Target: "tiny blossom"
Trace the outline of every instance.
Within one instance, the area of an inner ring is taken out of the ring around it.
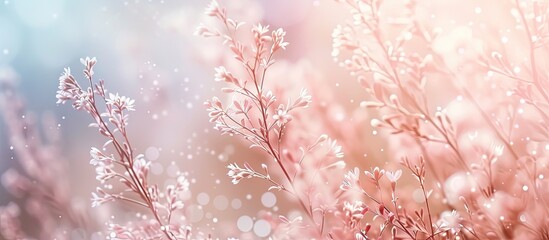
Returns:
[[[462,227],[461,223],[461,218],[459,214],[456,210],[451,210],[453,211],[446,211],[442,212],[440,218],[437,223],[437,224],[442,230],[447,231],[452,231],[450,232],[455,233],[459,232]]]
[[[235,163],[231,164],[230,163],[227,167],[229,170],[227,174],[227,175],[232,178],[232,183],[234,184],[238,184],[242,179],[247,178],[251,178],[253,177],[255,172],[247,167],[243,168],[240,167]]]
[[[299,97],[294,103],[291,108],[297,108],[299,107],[306,108],[310,105],[312,96],[309,94],[307,89],[302,89]]]
[[[349,219],[348,225],[352,228],[354,228],[363,218],[365,214],[369,210],[367,206],[361,201],[358,201],[358,200],[353,203],[348,202],[344,202],[344,205],[343,210],[345,214]]]
[[[337,140],[332,139],[328,139],[328,144],[330,148],[329,156],[332,156],[336,158],[342,158],[344,157],[344,153],[342,151],[342,146],[337,144]]]
[[[189,189],[190,184],[186,177],[184,176],[179,176],[177,179],[177,184],[178,188],[179,188],[183,191],[188,191]]]
[[[129,111],[135,111],[134,105],[135,101],[135,100],[129,98],[124,96],[119,96],[118,92],[115,94],[109,93],[109,98],[106,99],[106,103],[115,107],[120,111],[126,110]]]
[[[356,166],[354,169],[345,174],[344,179],[341,185],[340,184],[340,189],[346,191],[355,187],[359,180],[359,177],[360,173],[358,168]]]
[[[81,58],[80,61],[85,67],[84,72],[84,73],[88,79],[91,79],[93,77],[94,73],[93,68],[97,61],[95,57],[91,58],[87,57],[85,59]]]
[[[104,183],[108,180],[113,178],[116,176],[116,172],[111,168],[114,166],[110,165],[100,165],[96,167],[96,179],[102,183]]]
[[[271,38],[272,37],[264,35],[269,32],[269,26],[263,26],[261,24],[255,25],[252,28],[252,32],[256,41],[256,44],[259,44],[271,40]]]
[[[64,104],[67,100],[75,100],[79,98],[83,91],[82,90],[74,78],[71,74],[70,68],[65,68],[63,73],[62,74],[59,78],[59,90],[57,91],[56,98],[58,99],[57,103],[59,104],[60,103]]]
[[[105,203],[110,201],[114,201],[114,197],[111,195],[107,193],[102,189],[98,187],[96,190],[96,192],[92,192],[92,200],[91,198],[92,203],[92,207],[97,207]]]
[[[279,127],[286,124],[292,120],[292,116],[288,113],[287,109],[281,104],[276,111],[277,112],[273,115],[273,119],[275,119],[276,120]]]
[[[385,175],[390,182],[394,183],[398,181],[402,174],[402,170],[400,169],[394,172],[388,171],[385,172]]]
[[[237,78],[233,76],[230,72],[227,71],[225,67],[221,66],[215,68],[216,73],[215,76],[215,81],[222,81],[235,84],[238,86],[240,86],[240,84]]]
[[[271,52],[274,52],[281,48],[282,49],[286,49],[286,47],[289,43],[288,42],[284,42],[284,37],[286,34],[286,33],[282,28],[278,28],[278,29],[272,32],[272,36],[273,44],[271,48]]]
[[[83,109],[87,109],[90,105],[91,96],[90,95],[88,92],[81,92],[78,97],[74,99],[74,101],[72,105],[74,109],[78,110]]]
[[[364,172],[365,174],[371,181],[378,182],[385,173],[385,170],[378,168],[380,167],[375,167],[371,172],[365,171]]]
[[[112,158],[106,156],[98,149],[94,147],[92,147],[90,151],[90,154],[92,158],[90,161],[90,164],[95,166],[97,165],[110,164],[112,160]]]
[[[143,155],[138,155],[134,160],[133,168],[136,173],[141,176],[146,177],[150,166],[151,162],[145,159]]]
[[[221,9],[217,1],[213,0],[213,2],[212,0],[206,9],[205,12],[206,15],[211,16],[216,16],[221,13]]]

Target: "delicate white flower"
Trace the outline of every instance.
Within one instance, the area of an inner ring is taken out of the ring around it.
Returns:
[[[374,182],[378,182],[385,173],[385,170],[378,168],[380,167],[375,167],[371,172],[365,171],[364,172],[367,177],[369,177],[370,180]]]
[[[108,180],[116,176],[116,172],[111,168],[114,166],[110,165],[98,165],[96,168],[96,179],[102,183],[104,183]]]
[[[75,97],[72,105],[74,109],[79,110],[83,108],[88,110],[91,105],[90,104],[90,94],[87,92],[81,92],[78,97]]]
[[[177,179],[177,188],[180,190],[184,191],[188,191],[189,189],[190,184],[186,177],[184,176],[179,176]]]
[[[229,170],[227,174],[228,176],[232,178],[232,183],[234,184],[238,184],[240,180],[244,179],[245,178],[252,178],[254,174],[254,172],[247,168],[241,168],[235,163],[231,164],[230,163],[227,167]]]
[[[209,16],[215,16],[221,13],[220,7],[217,1],[216,0],[212,0],[208,6],[205,11],[205,14]]]
[[[493,151],[495,156],[501,156],[503,153],[504,149],[504,145],[499,145],[493,144],[493,149],[494,149]]]
[[[79,98],[79,95],[83,92],[82,90],[74,78],[71,74],[70,68],[65,68],[63,73],[62,74],[59,78],[59,83],[58,90],[56,96],[57,100],[58,99],[57,103],[59,104],[60,103],[64,104],[67,100],[73,100]]]
[[[394,172],[388,171],[385,172],[385,174],[388,180],[393,183],[397,182],[399,178],[400,178],[402,174],[402,170],[399,169]]]
[[[90,151],[90,154],[92,158],[90,161],[91,166],[92,165],[96,165],[103,161],[104,160],[102,160],[104,156],[102,152],[98,149],[94,147],[92,147]]]
[[[352,228],[354,228],[363,218],[366,212],[368,212],[369,208],[361,201],[358,201],[358,200],[353,203],[348,202],[344,202],[343,213],[344,211],[345,215],[349,220],[347,224]]]
[[[135,101],[135,100],[129,98],[124,96],[119,96],[118,92],[115,94],[109,93],[109,98],[106,99],[106,104],[111,105],[115,107],[120,111],[126,110],[131,111],[135,111],[134,105]]]
[[[337,158],[342,158],[344,157],[344,153],[342,151],[342,146],[341,146],[337,144],[337,140],[329,139],[328,138],[328,142],[330,149],[330,151],[328,155]]]
[[[151,162],[145,159],[143,155],[141,154],[134,158],[133,167],[134,171],[138,174],[138,176],[145,178],[147,176]]]
[[[227,70],[224,66],[220,66],[216,68],[215,69],[215,81],[224,81],[230,83],[237,84],[235,85],[240,86],[239,81],[236,77],[229,72]]]
[[[291,109],[299,107],[305,108],[308,107],[311,102],[311,95],[309,94],[307,89],[302,89],[299,97],[292,106]]]
[[[287,123],[292,120],[292,117],[284,107],[285,106],[281,104],[276,111],[276,112],[273,116],[273,120],[274,118],[277,123],[277,124],[279,127]]]
[[[96,192],[92,192],[92,197],[91,201],[92,203],[92,207],[97,207],[101,205],[106,202],[110,201],[114,201],[115,199],[113,196],[107,193],[102,189],[100,187],[96,187]]]
[[[355,187],[359,180],[359,177],[360,173],[358,168],[356,167],[352,170],[351,170],[345,174],[344,179],[341,185],[340,184],[340,189],[346,191],[354,187]]]
[[[462,227],[463,226],[459,223],[461,222],[461,218],[459,214],[456,210],[452,210],[451,212],[449,211],[445,211],[441,213],[441,218],[437,221],[437,225],[442,229],[446,231],[450,231],[453,233],[457,233]]]
[[[281,28],[276,29],[278,30],[272,31],[272,36],[273,44],[271,48],[271,52],[274,52],[281,48],[283,49],[287,48],[285,47],[289,44],[288,42],[284,42],[284,37],[286,34],[286,32]]]
[[[253,25],[252,29],[252,33],[253,33],[260,36],[263,35],[269,31],[269,27],[268,25],[264,26],[260,25],[262,24],[260,23],[257,25]]]
[[[97,61],[95,57],[91,58],[87,57],[85,59],[81,58],[80,61],[85,67],[84,72],[84,73],[88,79],[92,79],[90,78],[94,75],[93,68]]]

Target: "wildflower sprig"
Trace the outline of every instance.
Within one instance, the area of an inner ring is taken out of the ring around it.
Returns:
[[[111,232],[110,237],[126,239],[147,238],[188,239],[190,235],[189,228],[178,221],[174,221],[172,217],[176,211],[183,209],[184,203],[179,197],[181,193],[189,190],[189,183],[184,175],[177,176],[176,185],[168,185],[165,190],[160,190],[156,184],[149,184],[148,177],[151,162],[141,154],[136,154],[128,136],[127,128],[129,116],[128,111],[134,111],[135,100],[118,94],[108,93],[102,80],[97,83],[93,81],[94,72],[93,68],[97,62],[95,58],[81,59],[81,63],[85,66],[84,74],[90,86],[84,89],[78,83],[67,67],[59,79],[59,89],[57,93],[58,103],[73,102],[73,107],[77,110],[84,110],[89,113],[94,120],[89,126],[98,129],[99,133],[106,137],[107,141],[102,146],[103,150],[93,147],[90,151],[91,159],[90,164],[96,167],[96,178],[103,186],[97,187],[96,192],[92,193],[92,206],[96,207],[111,201],[120,201],[145,207],[149,210],[155,221],[143,223],[150,226],[137,228],[130,224],[126,226],[114,223],[108,225]],[[111,182],[116,180],[124,187],[120,190],[114,191]],[[105,110],[101,112],[98,99],[103,100]],[[105,153],[110,146],[114,150],[114,154]]]

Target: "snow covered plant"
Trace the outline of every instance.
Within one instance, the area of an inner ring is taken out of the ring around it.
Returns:
[[[86,208],[78,205],[71,201],[69,187],[67,183],[63,165],[64,161],[59,142],[59,135],[52,126],[57,125],[51,117],[43,121],[43,133],[42,135],[35,114],[27,111],[23,99],[19,96],[13,79],[0,79],[0,106],[2,118],[6,128],[9,132],[10,148],[14,154],[12,159],[18,160],[20,168],[14,166],[1,174],[1,183],[15,199],[25,199],[18,204],[11,202],[4,206],[0,206],[0,239],[28,239],[32,238],[45,239],[69,239],[77,237],[81,237],[89,231],[94,230],[97,226],[90,218]],[[20,222],[28,222],[30,218],[36,223],[33,230],[27,228]]]
[[[403,161],[420,183],[421,188],[413,194],[398,195],[402,206],[395,204],[392,210],[397,238],[433,239],[438,238],[493,239],[547,239],[549,230],[547,202],[548,190],[547,186],[549,138],[547,111],[549,107],[547,71],[543,66],[547,61],[547,40],[549,35],[548,4],[543,1],[502,1],[501,5],[468,9],[466,4],[460,5],[460,11],[476,13],[478,17],[446,18],[445,13],[429,7],[439,1],[410,1],[398,7],[382,0],[339,0],[351,9],[352,21],[336,28],[333,33],[333,56],[357,78],[366,91],[369,99],[360,105],[374,110],[380,116],[371,120],[372,127],[385,131],[390,148],[388,159]],[[420,211],[410,215],[403,210],[423,202],[428,212]],[[379,168],[366,173],[376,184],[383,173]],[[361,172],[357,170],[346,175],[346,182],[356,183]],[[402,173],[385,173],[388,179],[393,185]],[[495,23],[485,16],[497,16],[505,21]],[[350,209],[365,211],[366,207],[355,204]],[[376,215],[387,211],[380,207]],[[352,184],[346,183],[342,186],[349,189]],[[424,180],[426,172],[429,180]]]
[[[91,158],[90,162],[96,169],[96,179],[102,184],[92,195],[92,206],[97,207],[107,202],[116,201],[126,204],[136,205],[148,209],[150,215],[144,215],[135,221],[126,224],[112,223],[108,224],[109,232],[106,236],[111,239],[191,239],[191,228],[185,222],[181,211],[184,207],[184,203],[181,199],[181,193],[189,190],[189,182],[182,173],[177,177],[176,184],[167,185],[166,189],[162,190],[155,184],[151,184],[148,177],[150,162],[141,154],[137,154],[130,141],[126,127],[128,123],[128,111],[134,111],[134,100],[118,94],[108,93],[101,79],[98,84],[93,81],[95,58],[80,59],[84,67],[84,75],[90,85],[86,88],[82,88],[67,67],[59,79],[59,89],[57,93],[58,103],[72,102],[72,106],[77,110],[84,110],[91,115],[93,121],[90,126],[98,129],[99,133],[108,139],[100,149],[93,147],[90,151]],[[104,110],[100,109],[100,102],[103,102]]]
[[[341,172],[345,165],[341,148],[336,141],[324,135],[303,139],[291,138],[300,131],[292,127],[292,121],[299,121],[300,112],[311,104],[311,97],[306,89],[301,90],[300,94],[293,99],[289,98],[281,100],[267,87],[266,80],[270,69],[275,62],[274,55],[288,46],[284,39],[286,32],[282,29],[270,30],[268,26],[258,24],[250,27],[251,37],[246,31],[242,31],[244,24],[227,17],[225,9],[219,6],[217,2],[213,0],[206,10],[206,14],[218,20],[222,30],[202,25],[197,30],[197,34],[206,37],[216,37],[221,38],[233,54],[236,64],[228,63],[215,69],[215,81],[227,83],[229,87],[221,89],[229,99],[228,104],[217,97],[205,102],[211,121],[221,133],[240,137],[247,142],[251,148],[260,149],[265,155],[266,160],[252,163],[244,163],[242,167],[236,163],[228,164],[228,174],[234,184],[252,178],[265,180],[271,185],[268,190],[288,193],[296,203],[302,215],[295,217],[280,216],[271,222],[273,230],[271,236],[282,238],[312,238],[345,237],[344,226],[339,209],[340,201],[348,196],[338,188],[341,180],[330,175],[334,169]]]

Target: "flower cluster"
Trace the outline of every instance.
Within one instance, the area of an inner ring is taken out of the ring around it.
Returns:
[[[266,86],[270,86],[268,74],[275,63],[273,56],[277,51],[286,49],[288,43],[284,41],[285,33],[281,28],[270,32],[269,26],[258,24],[251,27],[251,40],[243,41],[236,37],[244,24],[227,17],[226,11],[213,1],[205,12],[220,21],[227,32],[209,28],[203,25],[197,29],[197,33],[205,37],[220,36],[228,45],[239,67],[230,68],[223,66],[215,68],[215,81],[228,83],[229,87],[221,89],[233,99],[227,104],[217,97],[205,102],[211,121],[222,134],[241,136],[253,148],[260,148],[273,162],[262,163],[263,173],[255,171],[249,163],[245,163],[243,169],[235,163],[228,166],[228,175],[235,185],[244,179],[257,178],[269,181],[271,185],[270,190],[274,189],[288,193],[296,201],[307,218],[307,221],[289,221],[284,215],[279,215],[282,222],[272,222],[273,226],[279,226],[271,236],[289,237],[313,237],[324,238],[330,236],[335,229],[343,228],[342,216],[335,213],[341,196],[323,197],[339,190],[339,181],[328,181],[331,170],[344,168],[342,147],[336,141],[323,134],[318,138],[303,140],[298,131],[294,129],[291,122],[302,117],[300,109],[308,108],[311,104],[311,96],[307,90],[302,88],[295,100],[290,97],[281,101],[275,92]],[[289,236],[287,229],[307,228],[305,231],[296,232]],[[318,212],[322,216],[319,221],[315,216]],[[331,184],[316,184],[316,182],[328,182]],[[276,167],[278,171],[269,170]]]
[[[180,197],[183,192],[189,191],[189,183],[183,174],[179,175],[175,185],[169,184],[163,191],[155,184],[150,184],[148,175],[151,162],[141,154],[135,154],[129,139],[126,127],[128,123],[128,111],[134,111],[135,100],[116,94],[108,93],[102,80],[97,85],[93,81],[93,68],[96,63],[96,58],[80,59],[85,68],[84,74],[91,86],[83,90],[67,68],[61,76],[59,90],[57,96],[59,104],[69,100],[73,101],[73,107],[78,110],[83,109],[87,111],[95,121],[89,125],[98,129],[101,134],[107,138],[101,149],[93,147],[90,151],[91,158],[90,162],[96,169],[96,178],[103,186],[97,187],[96,192],[92,193],[92,207],[97,207],[107,202],[114,201],[119,201],[143,207],[150,211],[153,221],[144,221],[140,224],[130,223],[123,225],[113,223],[109,225],[109,237],[115,239],[148,239],[155,238],[178,239],[191,239],[190,228],[183,219],[173,219],[186,206]],[[118,181],[123,188],[114,191],[111,184],[114,180]],[[97,96],[104,101],[104,111],[100,111],[96,97]],[[107,154],[107,148],[111,148],[114,154]]]
[[[540,66],[545,59],[540,54],[546,42],[548,6],[537,1],[514,1],[510,4],[492,10],[510,13],[514,21],[497,29],[516,29],[498,37],[497,45],[487,29],[474,33],[476,25],[487,26],[484,21],[454,26],[424,20],[421,16],[419,2],[411,1],[390,12],[386,2],[373,0],[347,1],[340,2],[349,7],[352,19],[349,23],[338,26],[333,32],[333,47],[332,56],[356,78],[367,93],[368,100],[361,102],[361,106],[377,110],[379,117],[371,119],[372,128],[386,130],[389,147],[395,153],[387,157],[397,160],[405,159],[403,163],[419,182],[420,188],[415,196],[398,198],[395,192],[397,180],[405,177],[401,171],[392,172],[374,169],[368,176],[378,189],[381,176],[386,175],[393,202],[399,201],[403,206],[394,205],[395,225],[396,236],[415,239],[458,238],[495,239],[528,238],[543,238],[547,236],[548,223],[534,220],[545,218],[548,213],[538,211],[543,203],[538,199],[543,193],[545,170],[538,164],[545,164],[546,153],[543,149],[549,139],[543,123],[548,120],[544,110],[549,100],[543,78],[547,74]],[[341,188],[345,190],[355,189],[357,170],[346,175]],[[448,97],[434,98],[440,85]],[[525,200],[533,205],[521,207],[516,203]],[[521,48],[510,47],[511,36],[518,36],[513,45]],[[415,212],[408,217],[405,204]],[[484,9],[477,7],[473,11],[479,13]],[[418,203],[425,203],[424,209],[419,207]],[[428,200],[431,195],[435,196],[434,200]]]

